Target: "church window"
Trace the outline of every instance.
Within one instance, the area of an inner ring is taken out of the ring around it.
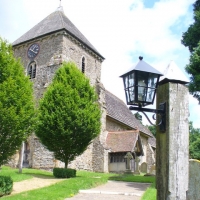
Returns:
[[[36,63],[35,62],[31,62],[28,67],[27,74],[30,78],[31,79],[35,78],[36,76]]]
[[[85,57],[82,57],[82,73],[85,73]]]

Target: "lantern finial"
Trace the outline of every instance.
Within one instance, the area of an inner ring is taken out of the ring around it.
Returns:
[[[142,56],[139,56],[139,57],[140,62],[143,58]]]

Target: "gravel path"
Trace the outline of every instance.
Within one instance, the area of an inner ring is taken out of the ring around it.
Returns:
[[[58,182],[63,181],[63,179],[50,178],[38,177],[34,177],[34,178],[18,182],[14,182],[13,185],[13,190],[11,194],[12,195],[26,191],[31,190],[32,190],[48,186],[54,184]]]

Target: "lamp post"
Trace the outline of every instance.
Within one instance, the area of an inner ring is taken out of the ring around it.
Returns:
[[[183,75],[176,65],[172,61],[165,70],[164,78],[159,83],[159,88],[158,83],[159,79],[162,74],[143,61],[141,56],[139,57],[140,61],[132,70],[122,75],[127,103],[130,110],[135,110],[143,112],[146,116],[145,112],[152,112],[161,116],[160,128],[157,128],[156,133],[156,178],[157,200],[186,200],[187,199],[188,184],[189,148],[189,128],[188,124],[189,110],[189,94],[187,85],[188,81],[183,76]],[[157,91],[157,109],[150,109],[144,107],[148,105],[153,104],[156,92]]]
[[[166,121],[165,116],[166,104],[164,103],[160,103],[159,108],[160,109],[155,109],[143,108],[148,105],[152,105],[154,102],[160,76],[164,75],[163,74],[145,62],[143,61],[143,57],[140,56],[139,59],[140,60],[136,66],[132,69],[119,77],[123,78],[124,87],[127,105],[132,105],[128,108],[131,110],[134,110],[142,112],[147,118],[151,124],[152,124],[145,112],[150,112],[161,115],[161,120],[159,124],[160,126],[160,130],[165,133],[165,125]]]

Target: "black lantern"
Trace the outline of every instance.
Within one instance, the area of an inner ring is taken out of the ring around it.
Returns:
[[[125,94],[126,96],[127,105],[135,105],[143,107],[148,105],[153,104],[155,97],[156,91],[158,84],[159,78],[164,74],[162,74],[158,71],[142,60],[144,58],[140,57],[139,58],[140,60],[136,66],[130,71],[120,76],[121,77],[123,78]]]
[[[121,77],[123,78],[125,94],[127,103],[127,105],[134,105],[129,107],[130,110],[136,110],[142,112],[147,118],[151,124],[152,124],[148,117],[144,112],[152,112],[161,115],[161,120],[159,124],[161,128],[162,131],[165,131],[165,114],[166,104],[164,103],[160,104],[158,110],[155,109],[141,108],[154,103],[154,101],[159,80],[160,76],[163,76],[163,74],[145,62],[143,61],[143,57],[140,56],[139,59],[140,60],[136,66],[133,69],[126,73],[120,76]]]

